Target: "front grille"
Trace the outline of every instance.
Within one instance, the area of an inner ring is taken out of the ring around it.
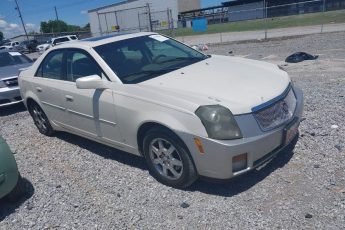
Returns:
[[[16,77],[12,78],[10,78],[3,80],[3,81],[7,87],[13,87],[18,86],[18,78]]]
[[[292,88],[288,91],[288,92],[284,98],[265,108],[259,111],[254,113],[255,117],[263,131],[267,131],[275,128],[287,122],[292,118],[295,111],[296,107],[297,100]]]

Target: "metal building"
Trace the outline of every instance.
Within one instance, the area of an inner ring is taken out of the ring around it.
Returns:
[[[117,31],[153,31],[176,28],[177,27],[178,15],[180,11],[191,10],[200,8],[200,0],[129,0],[89,10],[88,12],[90,23],[91,31],[94,36],[106,34]]]

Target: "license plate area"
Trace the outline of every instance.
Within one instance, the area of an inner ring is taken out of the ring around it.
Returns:
[[[283,146],[284,146],[290,143],[297,134],[298,133],[299,121],[298,123],[297,119],[294,119],[288,126],[284,128],[283,134],[283,138],[282,142]]]

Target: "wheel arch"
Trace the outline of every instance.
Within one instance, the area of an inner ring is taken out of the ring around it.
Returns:
[[[143,123],[142,123],[138,129],[137,134],[137,141],[139,153],[142,157],[143,155],[143,141],[146,134],[149,130],[156,127],[164,129],[172,133],[186,149],[191,159],[195,169],[197,172],[198,174],[198,171],[192,155],[190,150],[181,137],[170,127],[164,124],[160,123],[156,121],[147,121]]]
[[[38,104],[36,100],[35,101],[32,97],[28,97],[26,100],[26,102],[25,102],[28,108],[32,103],[37,103]]]
[[[137,139],[138,149],[140,154],[143,155],[143,140],[146,134],[150,129],[155,128],[155,127],[164,129],[170,132],[175,135],[184,146],[189,152],[189,149],[184,142],[180,136],[170,127],[166,125],[156,121],[145,121],[147,122],[143,122],[139,127],[137,133]]]

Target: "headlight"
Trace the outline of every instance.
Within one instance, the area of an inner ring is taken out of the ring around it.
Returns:
[[[233,115],[230,110],[222,106],[218,105],[208,105],[206,106],[202,106],[197,109],[195,113],[201,120],[210,138],[221,140],[226,140],[242,138],[242,134]]]

